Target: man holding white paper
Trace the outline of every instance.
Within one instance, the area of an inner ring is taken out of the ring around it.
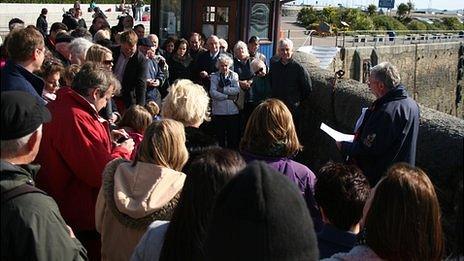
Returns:
[[[416,148],[419,126],[419,108],[416,102],[408,96],[404,86],[400,82],[400,76],[396,68],[388,62],[384,62],[373,67],[370,72],[369,83],[369,89],[377,98],[369,109],[365,113],[363,120],[356,132],[353,142],[345,141],[337,142],[337,146],[350,162],[354,163],[360,167],[368,179],[371,186],[375,185],[384,173],[393,163],[400,162],[405,162],[415,166]]]

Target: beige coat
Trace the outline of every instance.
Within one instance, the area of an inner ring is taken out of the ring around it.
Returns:
[[[121,159],[115,159],[106,166],[103,175],[103,185],[100,189],[96,205],[96,227],[101,236],[102,245],[101,252],[102,260],[129,260],[133,251],[150,223],[155,220],[169,220],[176,204],[185,180],[185,174],[173,170],[149,163],[138,162],[134,168],[131,162]]]

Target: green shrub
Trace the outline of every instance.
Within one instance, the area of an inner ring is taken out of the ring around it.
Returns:
[[[396,31],[407,30],[407,27],[395,18],[387,16],[388,15],[379,15],[372,18],[375,28],[379,29],[388,30],[394,30]]]
[[[420,30],[422,31],[427,30],[427,26],[426,23],[416,20],[412,20],[407,26],[408,29],[411,30]]]
[[[447,28],[449,30],[464,30],[464,24],[460,23],[458,18],[456,17],[444,17],[443,19],[442,17],[443,23]]]

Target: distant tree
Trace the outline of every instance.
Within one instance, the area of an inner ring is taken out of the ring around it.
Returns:
[[[297,16],[297,21],[301,23],[302,25],[306,27],[307,26],[314,23],[319,22],[319,18],[317,12],[312,7],[308,8],[304,7],[299,12]]]
[[[410,14],[414,9],[415,8],[414,3],[413,3],[410,1],[408,1],[406,5],[408,6],[408,9],[407,14],[410,15]]]
[[[339,22],[340,21],[340,17],[338,12],[336,8],[332,7],[327,7],[322,9],[321,15],[323,19],[323,21],[331,24],[335,24]]]
[[[402,4],[398,5],[397,9],[396,14],[399,18],[399,19],[403,19],[408,14],[409,10],[409,8],[407,4],[401,3]]]
[[[374,16],[377,12],[377,6],[373,4],[371,4],[367,7],[367,11],[369,15],[370,16]]]

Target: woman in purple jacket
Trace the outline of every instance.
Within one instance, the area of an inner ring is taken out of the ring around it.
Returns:
[[[282,173],[297,185],[304,197],[314,222],[315,230],[319,231],[322,225],[320,213],[314,198],[314,187],[316,180],[314,173],[306,166],[290,159],[302,149],[297,136],[291,113],[284,103],[277,99],[267,99],[255,108],[250,117],[247,123],[244,135],[240,143],[240,150],[242,154],[247,162],[258,160],[264,161],[270,166]]]

